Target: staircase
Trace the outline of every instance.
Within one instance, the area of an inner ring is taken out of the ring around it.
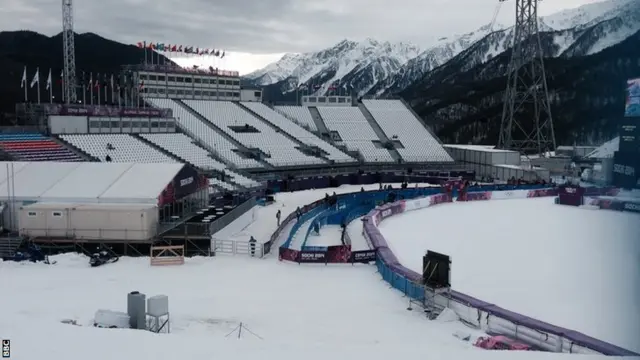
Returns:
[[[10,257],[14,255],[16,251],[22,243],[24,239],[18,236],[9,236],[0,237],[0,258],[6,257]]]
[[[298,146],[304,148],[309,146],[302,141],[291,135],[285,130],[274,124],[269,121],[242,104],[238,102],[234,103],[251,114],[256,118],[260,120],[269,126],[277,132],[283,135],[298,145]],[[326,156],[322,155],[319,157],[324,160],[328,163],[331,163],[330,159],[326,158]]]
[[[245,146],[236,140],[220,128],[214,124],[205,117],[185,104],[182,100],[178,99],[172,99],[190,113],[219,134],[237,147],[237,148],[247,152],[249,151]],[[263,165],[264,168],[269,169],[275,169],[275,167],[262,159],[254,159],[258,162]],[[214,153],[216,152],[208,146],[204,147],[211,152]]]
[[[321,134],[329,134],[330,132],[320,114],[317,108],[318,107],[308,107],[309,110],[318,130]]]
[[[194,167],[196,166],[192,164],[185,160],[170,152],[150,141],[144,138],[138,134],[130,134],[138,140],[145,143],[146,144],[151,147],[169,157],[180,163],[186,163]]]
[[[367,108],[362,103],[358,103],[358,107],[361,111],[368,122],[382,143],[390,143],[391,141],[384,132],[379,125]],[[387,149],[392,157],[396,162],[401,162],[402,159],[398,151],[394,148],[395,149]]]

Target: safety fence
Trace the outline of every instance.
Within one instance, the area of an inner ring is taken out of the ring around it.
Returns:
[[[579,206],[586,205],[595,207],[604,210],[610,210],[626,212],[640,213],[640,198],[623,197],[615,198],[619,193],[619,189],[613,188],[586,188],[578,186],[570,186],[559,187],[559,194],[555,202],[562,205]]]
[[[402,200],[376,208],[365,216],[364,235],[373,245],[377,253],[376,265],[384,280],[411,298],[422,302],[427,298],[440,308],[448,307],[456,313],[462,321],[491,333],[502,334],[536,346],[548,351],[623,356],[637,356],[637,354],[609,343],[588,336],[579,332],[552,325],[505,309],[453,290],[446,294],[438,294],[422,284],[422,275],[403,266],[390,249],[386,241],[378,229],[378,224],[386,218],[405,212],[424,208],[451,201],[451,197],[445,194],[440,194],[412,200]],[[485,192],[476,192],[467,196],[466,201],[515,198],[525,198],[549,196],[555,196],[558,192],[556,188],[542,189]]]
[[[336,203],[334,207],[329,206],[324,198],[301,208],[301,215],[298,220],[295,214],[291,214],[283,220],[268,242],[263,245],[265,254],[270,253],[271,249],[286,229],[287,233],[287,239],[279,249],[279,256],[280,260],[292,261],[300,263],[306,262],[321,263],[366,263],[376,261],[375,251],[370,250],[352,251],[347,244],[335,247],[315,247],[298,250],[290,248],[291,242],[302,225],[319,216],[326,211],[339,211],[340,215],[334,214],[336,220],[342,215],[346,214],[345,224],[362,215],[377,206],[399,199],[413,199],[441,193],[442,189],[438,186],[419,187],[400,189],[365,191],[337,195]],[[542,189],[544,185],[485,185],[474,187],[468,187],[467,196],[472,193],[502,190],[506,191],[520,189]],[[452,195],[457,197],[457,190],[453,189]],[[310,229],[303,229],[307,236]],[[313,228],[313,222],[310,227]]]

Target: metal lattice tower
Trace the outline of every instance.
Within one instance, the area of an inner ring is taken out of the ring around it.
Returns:
[[[513,150],[528,154],[543,154],[547,151],[553,151],[556,147],[555,136],[543,58],[543,54],[538,25],[538,0],[516,0],[516,19],[511,60],[508,69],[508,80],[505,94],[498,148]]]
[[[62,0],[63,32],[63,49],[64,61],[63,76],[64,98],[67,104],[76,102],[77,98],[76,89],[76,76],[75,53],[74,35],[73,14],[73,5],[72,0]]]

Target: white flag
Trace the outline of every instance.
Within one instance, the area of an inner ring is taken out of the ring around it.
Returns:
[[[50,90],[49,89],[52,85],[51,70],[52,69],[50,69],[47,80],[46,85],[46,90]]]
[[[27,68],[25,65],[23,75],[21,82],[21,88],[24,88],[26,86],[27,80]]]
[[[31,89],[37,82],[39,86],[39,68],[38,68],[30,85]]]

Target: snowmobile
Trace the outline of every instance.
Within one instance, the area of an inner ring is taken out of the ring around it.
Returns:
[[[106,264],[117,262],[120,258],[105,250],[102,250],[98,252],[93,254],[90,259],[89,263],[91,267],[95,267],[100,266]]]
[[[20,262],[24,261],[37,262],[43,262],[47,264],[55,264],[55,261],[51,262],[48,257],[44,254],[39,246],[35,244],[29,244],[25,250],[21,251],[16,251],[13,256],[3,257],[3,261],[11,261]]]

